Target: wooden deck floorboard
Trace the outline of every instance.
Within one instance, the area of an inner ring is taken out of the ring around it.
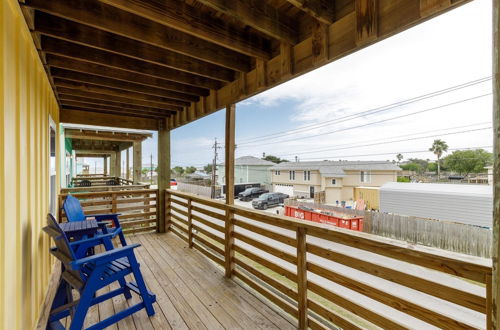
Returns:
[[[156,294],[157,302],[154,306],[156,312],[155,316],[149,318],[144,310],[123,320],[111,328],[120,330],[139,329],[171,329],[175,330],[196,329],[295,329],[293,325],[279,313],[270,308],[237,283],[224,277],[222,270],[196,250],[189,249],[186,243],[172,233],[165,234],[142,234],[126,236],[129,243],[139,243],[143,245],[135,251],[141,267],[141,271],[150,290]],[[119,311],[137,302],[137,296],[128,301],[120,296],[93,309],[91,314],[87,316],[88,321],[92,323],[99,319],[103,319],[115,312]],[[109,289],[115,288],[116,284]]]

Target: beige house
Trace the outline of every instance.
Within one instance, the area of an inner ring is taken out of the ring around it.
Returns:
[[[388,182],[396,182],[398,174],[402,169],[398,166],[390,162],[372,161],[316,161],[314,162],[287,162],[278,164],[270,168],[272,181],[273,191],[286,193],[291,196],[296,196],[310,198],[314,197],[314,193],[324,191],[325,193],[325,200],[327,204],[334,204],[338,201],[346,201],[354,199],[354,188],[362,186],[365,187],[379,187]]]

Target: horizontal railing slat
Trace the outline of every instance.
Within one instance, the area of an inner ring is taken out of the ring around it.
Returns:
[[[234,219],[233,222],[235,226],[251,231],[252,233],[256,233],[267,237],[280,242],[291,246],[296,247],[297,243],[295,238],[289,237],[269,230],[252,224],[246,222],[238,219]]]
[[[308,308],[332,323],[339,326],[344,329],[363,329],[357,325],[338,313],[335,312],[327,308],[321,304],[311,299],[308,299],[307,304],[308,304]]]
[[[206,236],[215,241],[216,241],[221,244],[224,244],[224,238],[218,236],[213,233],[206,230],[200,227],[195,224],[192,224],[193,229]]]
[[[259,249],[265,252],[275,256],[288,262],[295,265],[297,262],[297,257],[294,255],[284,251],[280,250],[269,245],[257,239],[250,238],[250,237],[238,232],[234,232],[233,237],[238,240],[240,240],[251,246]]]
[[[224,233],[224,227],[221,226],[210,221],[193,214],[192,217],[192,219],[201,223],[218,231],[222,233]]]

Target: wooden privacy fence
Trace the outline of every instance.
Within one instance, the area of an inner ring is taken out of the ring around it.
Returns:
[[[491,260],[469,256],[361,233],[252,210],[177,191],[167,190],[166,195],[170,229],[194,248],[225,269],[227,276],[232,276],[252,290],[298,320],[299,328],[325,329],[334,326],[351,329],[366,328],[377,326],[384,328],[427,328],[431,325],[441,328],[456,329],[487,328],[491,297],[486,293],[491,291]]]
[[[143,189],[141,190],[131,190],[81,193],[74,193],[73,196],[79,199],[86,215],[113,213],[120,213],[120,222],[123,228],[124,233],[133,233],[151,231],[156,230],[157,214],[156,206],[158,190],[154,189]],[[59,194],[59,204],[61,207],[59,217],[60,221],[66,221],[66,217],[62,206],[67,194]]]
[[[492,230],[486,228],[463,224],[416,217],[372,211],[366,211],[356,210],[321,204],[290,200],[286,200],[286,205],[295,206],[303,206],[315,209],[329,210],[342,213],[364,217],[363,228],[364,232],[417,244],[425,245],[442,249],[486,258],[491,258],[492,254],[491,248],[493,243]]]

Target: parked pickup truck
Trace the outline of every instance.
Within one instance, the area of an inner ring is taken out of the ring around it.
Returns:
[[[258,199],[255,199],[252,203],[253,208],[256,209],[261,209],[265,210],[269,207],[272,207],[277,206],[283,203],[285,199],[289,197],[288,195],[281,193],[266,193],[261,195]]]
[[[254,188],[253,186],[252,188],[248,188],[244,191],[238,194],[238,196],[239,200],[244,201],[249,201],[260,196],[265,193],[268,193],[269,191],[259,187]]]

